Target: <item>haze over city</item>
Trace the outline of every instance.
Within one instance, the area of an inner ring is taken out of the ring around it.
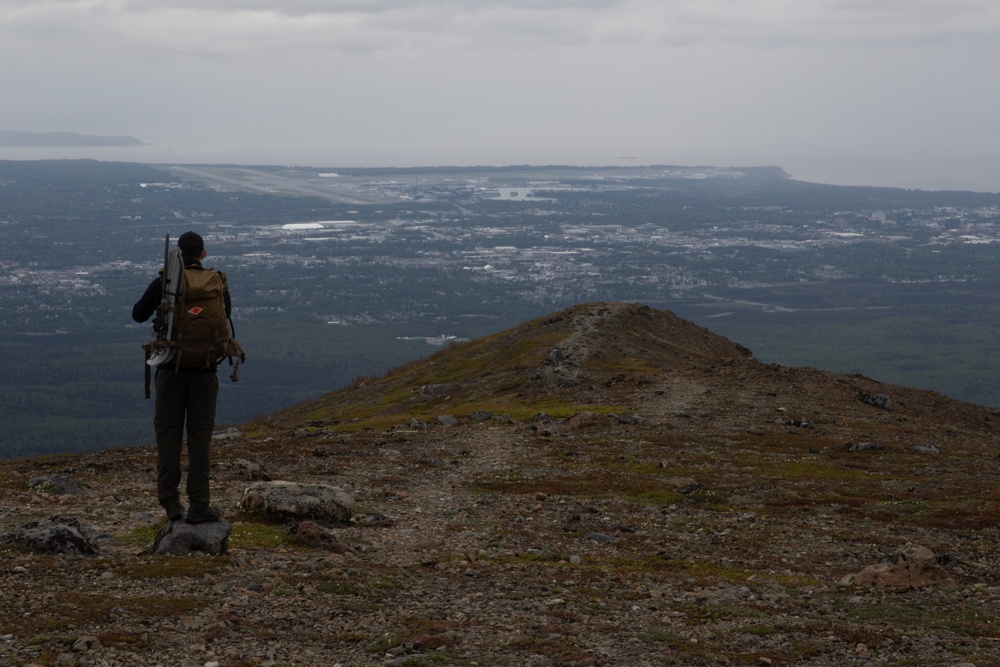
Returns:
[[[229,0],[217,2],[125,0],[7,0],[0,7],[0,84],[5,92],[0,130],[135,136],[148,145],[128,148],[0,149],[0,159],[89,158],[146,162],[379,166],[516,164],[637,165],[645,164],[780,165],[796,179],[838,184],[1000,191],[1000,123],[991,66],[1000,60],[1000,6],[985,0],[886,0],[791,3],[774,0],[464,0],[285,1]]]

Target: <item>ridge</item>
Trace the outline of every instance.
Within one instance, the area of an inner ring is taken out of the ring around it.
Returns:
[[[153,491],[155,455],[148,447],[0,462],[0,662],[7,664],[131,665],[162,663],[237,667],[293,664],[553,666],[795,664],[1000,664],[1000,571],[996,566],[1000,498],[994,466],[1000,441],[993,410],[861,376],[760,363],[748,350],[670,313],[635,304],[587,303],[469,342],[269,417],[220,430],[213,446],[213,497],[233,527],[226,556],[153,556],[148,545],[162,524]],[[245,489],[269,482],[338,489],[355,506],[350,520],[312,522],[313,541],[301,541],[304,521],[269,520],[240,505]],[[52,516],[87,529],[98,555],[38,554],[3,543],[8,530]],[[73,478],[61,491],[32,479]]]

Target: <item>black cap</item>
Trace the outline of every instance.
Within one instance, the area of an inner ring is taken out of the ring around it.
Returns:
[[[198,234],[192,231],[188,231],[180,235],[177,241],[177,245],[185,255],[200,255],[204,250],[204,243],[202,237]]]

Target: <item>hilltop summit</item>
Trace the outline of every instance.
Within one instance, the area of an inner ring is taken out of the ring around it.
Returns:
[[[219,431],[212,492],[233,525],[227,556],[152,556],[147,547],[161,524],[153,492],[154,454],[142,447],[83,455],[0,462],[0,537],[27,522],[56,516],[87,531],[97,555],[43,555],[12,546],[0,547],[0,586],[7,611],[0,619],[0,656],[10,664],[151,665],[169,656],[172,664],[537,665],[1000,664],[1000,581],[998,553],[995,414],[987,408],[862,377],[760,363],[744,348],[667,312],[631,303],[583,304],[440,353],[267,418]],[[247,487],[264,488],[269,482],[306,489],[336,488],[354,507],[350,521],[272,519],[239,504]],[[72,478],[62,491],[30,480]]]
[[[424,416],[427,410],[447,410],[463,413],[495,408],[524,415],[543,402],[562,415],[604,403],[633,402],[635,389],[667,374],[697,370],[752,357],[749,350],[671,313],[635,303],[593,303],[576,306],[478,340],[455,344],[433,356],[392,371],[380,379],[360,379],[349,392],[335,392],[278,414],[277,420],[286,424],[304,418],[336,421],[359,418],[398,419],[400,415]]]

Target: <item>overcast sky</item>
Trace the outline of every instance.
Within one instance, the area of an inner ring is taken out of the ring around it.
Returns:
[[[97,0],[0,0],[0,130],[57,131],[136,136],[151,147],[106,150],[94,156],[141,161],[218,162],[352,166],[555,164],[781,165],[796,178],[823,182],[1000,191],[1000,90],[995,83],[1000,55],[1000,2],[993,0]],[[27,158],[27,153],[0,149],[0,158]]]

